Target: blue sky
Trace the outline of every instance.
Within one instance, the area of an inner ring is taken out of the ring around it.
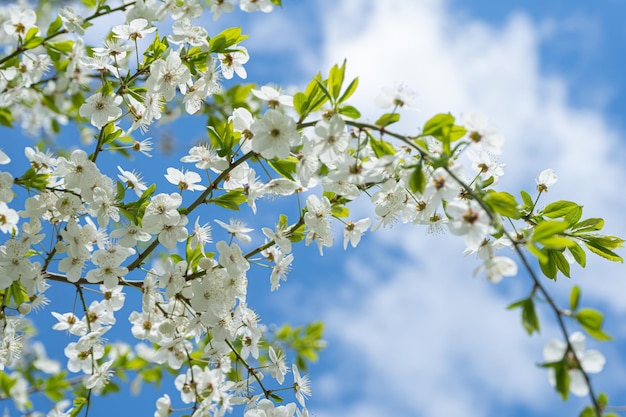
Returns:
[[[350,76],[360,76],[361,86],[354,103],[372,121],[378,111],[372,102],[381,87],[402,82],[418,93],[415,111],[405,111],[399,132],[412,132],[434,113],[483,111],[508,139],[500,162],[508,164],[501,188],[514,192],[524,187],[531,192],[535,175],[549,166],[559,172],[560,182],[547,194],[549,199],[571,198],[585,205],[585,215],[606,217],[609,232],[626,237],[625,203],[620,191],[626,177],[624,162],[626,90],[623,74],[623,57],[626,46],[626,29],[622,21],[626,6],[620,1],[516,1],[512,2],[415,0],[343,0],[311,2],[284,0],[284,8],[268,15],[236,13],[217,22],[205,21],[210,34],[222,27],[241,24],[250,37],[246,44],[251,56],[248,81],[300,87],[314,75],[347,57]],[[340,243],[319,258],[316,247],[299,247],[289,281],[276,293],[270,293],[267,276],[250,276],[249,303],[259,311],[266,324],[290,322],[300,324],[321,319],[326,321],[328,347],[311,370],[314,394],[308,402],[311,414],[318,417],[343,416],[536,416],[573,415],[586,404],[586,399],[562,402],[547,382],[546,371],[533,366],[541,361],[544,342],[558,335],[546,308],[541,313],[543,327],[540,336],[527,337],[519,322],[518,313],[504,311],[507,305],[526,295],[531,285],[523,274],[493,286],[480,276],[471,276],[479,260],[462,256],[463,242],[451,235],[429,236],[422,228],[397,226],[366,236],[357,250],[342,251]],[[592,378],[598,391],[608,392],[616,405],[626,405],[626,387],[624,383],[626,337],[623,266],[591,261],[587,270],[576,270],[571,283],[551,287],[563,303],[573,282],[583,287],[583,303],[607,311],[606,328],[618,341],[609,345],[589,341],[590,347],[601,350],[607,358],[606,370]],[[201,120],[195,128],[162,127],[181,144],[204,136]],[[278,200],[261,205],[259,219],[247,219],[258,232],[267,217],[288,202]],[[155,159],[137,159],[134,166],[150,180],[163,177],[155,168]],[[151,412],[156,396],[149,390],[141,399],[141,415]],[[355,220],[371,213],[365,201],[351,209]],[[160,165],[180,167],[179,155],[159,156]]]

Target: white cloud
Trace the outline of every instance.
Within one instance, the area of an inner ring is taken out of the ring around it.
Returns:
[[[366,241],[346,265],[351,282],[340,285],[331,301],[327,293],[311,302],[329,306],[326,315],[330,341],[340,356],[333,363],[338,367],[319,378],[317,392],[328,405],[315,412],[319,415],[378,416],[385,415],[470,416],[495,415],[500,406],[523,404],[535,413],[556,405],[560,411],[583,406],[584,400],[563,405],[547,383],[545,373],[533,367],[541,358],[541,344],[558,333],[550,326],[551,316],[544,317],[543,339],[526,337],[519,323],[519,312],[504,312],[505,305],[526,295],[529,285],[523,276],[506,280],[496,289],[482,279],[469,278],[478,261],[461,258],[458,240],[452,236],[441,239],[424,236],[423,230],[398,226],[393,232],[385,231]],[[548,166],[557,170],[561,179],[544,201],[566,197],[584,203],[587,216],[604,216],[611,233],[625,235],[626,226],[622,218],[624,204],[618,190],[626,179],[620,137],[596,110],[575,108],[568,103],[567,84],[555,76],[548,77],[540,72],[539,51],[542,29],[522,13],[512,14],[500,28],[456,15],[446,9],[446,2],[405,0],[371,1],[346,0],[320,3],[325,35],[323,69],[347,58],[349,75],[361,77],[356,106],[372,119],[380,112],[372,104],[381,87],[402,81],[419,92],[420,114],[406,112],[398,130],[411,133],[433,113],[483,111],[508,138],[501,162],[507,163],[507,173],[500,185],[513,191],[523,186],[531,192],[535,175]],[[592,260],[589,272],[580,272],[576,282],[582,283],[585,299],[605,302],[615,310],[624,312],[623,295],[626,288],[620,269]]]

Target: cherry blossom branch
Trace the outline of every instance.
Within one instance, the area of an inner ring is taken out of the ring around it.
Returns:
[[[443,168],[452,179],[458,184],[484,209],[492,224],[499,224],[501,230],[506,238],[513,243],[514,250],[522,262],[525,268],[532,280],[534,286],[533,290],[538,289],[544,297],[548,304],[555,314],[559,328],[566,343],[567,349],[574,357],[577,368],[582,374],[589,390],[589,394],[594,410],[598,416],[602,416],[602,408],[598,402],[593,389],[589,375],[582,367],[581,362],[577,356],[575,351],[569,340],[570,335],[563,319],[564,312],[557,305],[546,289],[542,284],[516,241],[497,219],[495,215],[483,200],[462,180],[447,166],[443,166]],[[423,149],[412,140],[411,137],[395,133],[378,126],[358,122],[346,121],[346,124],[362,129],[369,129],[381,132],[398,139],[420,153],[421,156],[430,158],[434,157],[428,151]]]

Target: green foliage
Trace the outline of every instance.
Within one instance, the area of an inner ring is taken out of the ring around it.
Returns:
[[[508,309],[521,308],[522,312],[521,319],[522,317],[522,325],[529,335],[535,332],[540,332],[540,325],[538,317],[536,313],[534,302],[531,296],[516,302],[512,304],[507,307]]]
[[[322,339],[323,333],[323,322],[315,322],[302,327],[292,327],[289,325],[284,325],[276,332],[275,337],[277,341],[282,343],[295,352],[296,356],[295,362],[299,369],[306,371],[308,367],[308,361],[317,362],[319,351],[326,346],[326,342]]]
[[[420,137],[431,136],[443,143],[443,155],[451,156],[451,143],[462,138],[467,132],[465,128],[454,124],[455,118],[450,114],[437,114],[425,123]]]
[[[231,49],[231,47],[238,44],[249,37],[248,35],[241,35],[241,27],[234,27],[223,30],[221,33],[210,39],[209,44],[211,53],[220,53],[224,54],[236,51],[236,49]]]
[[[209,202],[213,203],[221,207],[237,211],[239,210],[239,206],[247,201],[247,198],[244,193],[240,190],[232,190],[217,197],[210,199]]]
[[[595,339],[603,341],[612,340],[612,338],[604,332],[602,330],[604,318],[602,313],[592,308],[581,308],[574,316],[586,332]]]
[[[414,168],[409,180],[409,187],[412,192],[416,194],[420,195],[424,192],[427,182],[426,175],[424,171],[423,165],[423,161],[421,158],[417,166]]]

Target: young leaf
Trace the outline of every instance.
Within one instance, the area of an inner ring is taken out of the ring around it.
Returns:
[[[400,115],[397,113],[386,113],[381,116],[374,124],[381,127],[385,127],[391,124],[398,122],[400,119]]]
[[[337,104],[340,104],[346,101],[355,92],[358,85],[358,77],[357,77],[350,83],[344,92],[338,100]]]
[[[549,204],[544,208],[542,212],[544,216],[551,218],[557,218],[565,216],[567,214],[572,210],[580,206],[573,202],[561,200]]]
[[[411,191],[415,194],[421,195],[424,191],[427,182],[425,173],[424,173],[422,160],[420,160],[419,164],[414,170],[409,180],[409,186]]]
[[[570,309],[572,312],[577,310],[580,298],[581,291],[579,287],[575,285],[572,289],[570,293],[569,301],[570,305]]]
[[[513,219],[520,219],[520,214],[517,207],[518,205],[513,195],[505,192],[488,191],[484,197],[484,201],[494,212]]]
[[[355,107],[348,105],[339,108],[339,113],[345,116],[353,119],[357,119],[361,117],[361,114]]]
[[[247,201],[246,197],[242,191],[232,190],[227,193],[212,199],[210,201],[224,208],[237,211],[239,210],[239,205]]]

